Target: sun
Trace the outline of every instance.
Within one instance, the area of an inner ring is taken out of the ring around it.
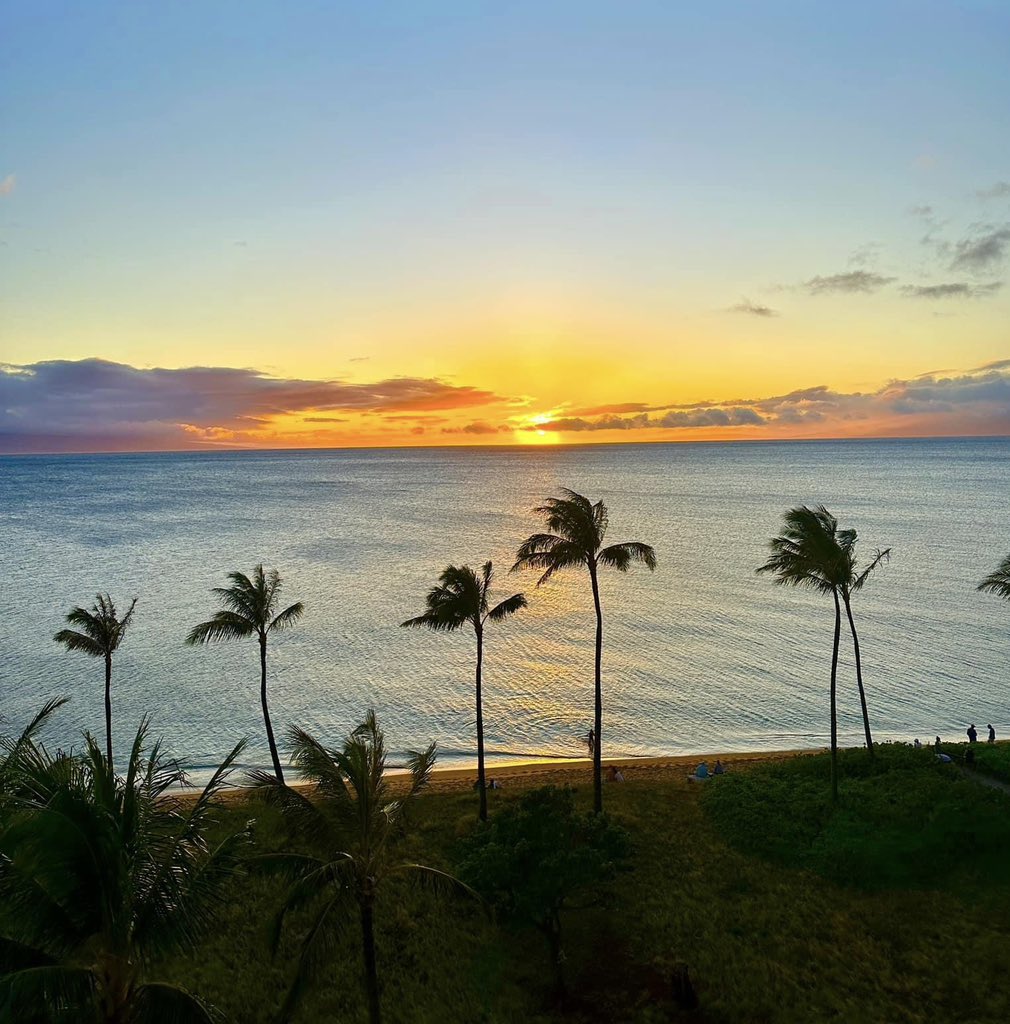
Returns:
[[[562,443],[561,435],[557,432],[542,428],[551,424],[555,416],[555,411],[521,417],[514,429],[514,436],[517,443],[529,446],[557,445]]]

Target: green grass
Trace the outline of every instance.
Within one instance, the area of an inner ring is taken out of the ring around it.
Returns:
[[[386,1022],[657,1021],[676,1019],[667,983],[675,963],[689,963],[702,1009],[682,1019],[718,1022],[903,1021],[1006,1021],[1010,1010],[1010,798],[963,777],[955,766],[938,764],[929,752],[883,746],[873,765],[862,750],[844,753],[840,806],[830,808],[827,757],[808,757],[731,772],[700,787],[678,778],[636,779],[606,789],[609,812],[631,832],[634,848],[629,869],[609,883],[598,905],[568,911],[565,922],[569,977],[575,997],[564,1012],[549,1005],[550,974],[541,937],[531,930],[497,928],[475,908],[404,887],[384,890],[376,921]],[[165,965],[171,975],[244,1024],[272,1021],[286,984],[299,930],[292,927],[276,960],[266,950],[265,925],[280,899],[280,883],[251,875],[239,881],[219,928],[195,955]],[[411,811],[413,830],[401,840],[404,855],[453,870],[476,819],[473,794],[423,796]],[[308,1022],[364,1022],[357,920],[352,921],[296,1019]],[[272,813],[251,804],[228,808],[231,817],[255,817],[261,848],[304,847]],[[493,792],[491,814],[516,792]],[[587,786],[577,793],[583,807],[592,805]]]
[[[1010,743],[1006,742],[991,744],[979,742],[973,745],[973,751],[975,755],[975,769],[1004,782],[1010,783]],[[962,761],[966,744],[961,744],[956,755],[953,751],[948,751],[952,756]]]

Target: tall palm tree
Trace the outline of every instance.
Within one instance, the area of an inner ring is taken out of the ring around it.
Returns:
[[[977,586],[978,591],[992,593],[1010,602],[1010,554],[1008,554],[994,571],[984,578]]]
[[[860,570],[857,563],[855,549],[858,533],[853,529],[838,532],[839,543],[846,554],[848,565],[846,580],[839,589],[843,605],[845,609],[853,643],[857,683],[867,749],[870,756],[875,755],[862,676],[860,645],[851,608],[851,596],[861,590],[874,570],[889,560],[891,549],[878,549],[873,559]]]
[[[211,619],[193,627],[187,637],[186,642],[191,645],[256,636],[259,644],[261,679],[260,693],[263,717],[274,770],[279,781],[283,783],[283,773],[269,713],[267,690],[267,641],[269,633],[283,631],[298,620],[305,611],[300,601],[278,612],[282,587],[281,577],[276,569],[265,572],[261,563],[255,567],[251,578],[238,571],[227,574],[231,586],[211,589],[226,608],[216,612]]]
[[[292,762],[302,779],[314,785],[313,799],[283,784],[267,772],[250,772],[255,792],[279,807],[306,834],[317,838],[322,856],[276,853],[255,858],[261,867],[290,873],[295,878],[274,924],[272,939],[276,951],[287,913],[314,902],[319,908],[302,942],[293,981],[279,1018],[287,1022],[305,987],[319,969],[334,934],[341,930],[348,914],[356,908],[360,922],[366,996],[371,1024],[381,1024],[381,1007],[374,932],[374,910],[377,897],[388,878],[408,874],[436,889],[476,895],[451,875],[422,864],[395,861],[390,840],[404,822],[404,809],[426,784],[437,756],[435,742],[424,751],[408,753],[409,776],[406,791],[395,797],[386,778],[384,736],[371,709],[362,723],[345,739],[340,749],[326,747],[302,729],[291,728]]]
[[[149,978],[151,965],[165,956],[192,948],[213,922],[216,910],[224,903],[224,884],[236,873],[247,834],[244,829],[207,842],[213,819],[213,801],[242,745],[235,748],[196,800],[186,805],[165,792],[184,781],[180,765],[166,758],[158,744],[145,751],[146,723],[138,730],[124,775],[119,778],[91,736],[81,757],[52,757],[29,738],[18,750],[18,800],[0,827],[0,1019],[25,1022],[92,1021],[101,1024],[211,1024],[211,1012],[186,990]]]
[[[836,519],[821,505],[814,508],[802,506],[788,510],[784,515],[781,535],[770,540],[771,555],[765,563],[757,569],[757,573],[772,573],[776,584],[804,587],[833,596],[835,612],[830,681],[831,783],[833,801],[838,799],[837,735],[836,689],[841,619],[840,593],[851,577],[852,565],[849,554],[840,539]]]
[[[132,620],[137,599],[133,599],[125,613],[120,617],[109,594],[98,594],[94,605],[89,609],[75,607],[66,616],[67,622],[80,629],[63,629],[56,633],[53,639],[71,651],[79,651],[92,657],[104,659],[105,673],[105,704],[106,754],[111,768],[113,763],[111,685],[113,655],[119,647]]]
[[[658,564],[653,547],[640,542],[624,542],[602,547],[608,524],[608,511],[602,500],[592,504],[586,497],[564,487],[561,497],[551,497],[533,511],[544,519],[548,532],[531,535],[520,547],[512,571],[527,568],[543,571],[536,585],[541,586],[557,572],[570,568],[585,568],[589,572],[596,618],[595,673],[595,703],[593,764],[594,782],[594,808],[597,814],[602,811],[602,685],[601,680],[603,625],[598,579],[600,567],[610,567],[626,573],[632,562],[642,562],[651,572]]]
[[[479,819],[483,822],[487,820],[487,797],[485,783],[485,762],[482,699],[482,673],[484,623],[502,621],[528,605],[523,593],[514,594],[489,609],[488,594],[493,577],[492,561],[488,561],[481,566],[480,576],[468,566],[457,567],[450,564],[439,577],[440,583],[427,594],[425,612],[402,623],[404,627],[427,628],[434,631],[455,631],[468,624],[472,626],[476,637],[476,724],[478,761]]]

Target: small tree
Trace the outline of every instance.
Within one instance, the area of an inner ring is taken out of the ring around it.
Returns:
[[[483,894],[505,920],[532,925],[544,936],[549,950],[556,994],[560,1000],[565,996],[564,956],[562,944],[562,913],[571,898],[598,887],[629,853],[629,835],[603,815],[576,812],[572,789],[548,786],[529,792],[495,816],[487,828],[474,834],[459,874]]]

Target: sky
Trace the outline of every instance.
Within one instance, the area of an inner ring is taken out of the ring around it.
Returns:
[[[776,438],[1010,434],[1010,3],[994,2],[569,2],[237,3],[6,2],[0,46],[0,453],[431,444],[526,444]]]

